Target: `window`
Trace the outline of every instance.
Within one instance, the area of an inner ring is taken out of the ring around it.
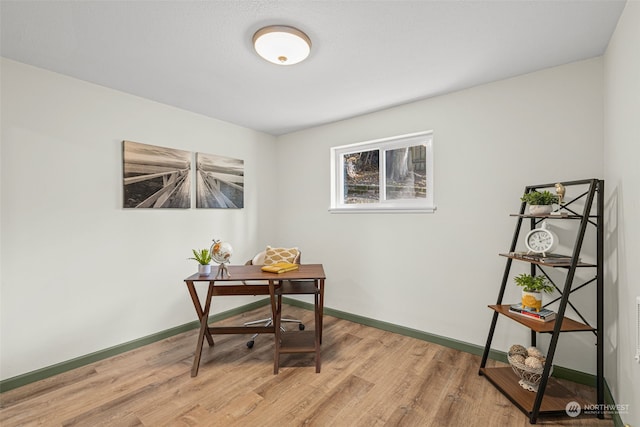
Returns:
[[[383,212],[394,211],[417,212],[433,212],[435,208],[433,198],[433,161],[432,132],[423,132],[394,137],[331,148],[332,176],[332,197],[330,211],[335,213],[352,212]]]

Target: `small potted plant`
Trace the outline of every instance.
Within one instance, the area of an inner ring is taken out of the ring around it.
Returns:
[[[210,253],[208,249],[202,249],[199,251],[192,249],[192,254],[193,252],[194,257],[188,258],[199,262],[198,269],[198,273],[201,275],[210,275],[211,271],[211,267],[210,263],[212,259]]]
[[[535,190],[524,194],[521,198],[521,202],[526,202],[529,206],[529,213],[533,215],[540,214],[547,214],[551,213],[553,203],[557,204],[559,200],[558,196],[548,191],[539,192]]]
[[[514,278],[516,285],[522,287],[522,300],[521,300],[523,308],[535,309],[538,313],[542,307],[542,292],[548,293],[552,293],[554,289],[547,281],[544,276],[533,276],[529,274],[521,274]]]

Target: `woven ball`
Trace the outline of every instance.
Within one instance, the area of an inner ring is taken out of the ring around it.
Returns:
[[[515,344],[510,347],[508,354],[513,356],[514,355],[521,355],[525,357],[529,356],[528,355],[527,349],[523,346],[521,345]]]
[[[513,354],[515,355],[511,355],[511,360],[516,363],[524,364],[525,362],[525,356],[524,356],[520,354]]]
[[[534,357],[540,359],[544,357],[541,351],[535,347],[531,347],[527,349],[527,355],[531,357]]]
[[[527,367],[535,369],[539,369],[542,368],[542,362],[538,358],[531,356],[526,358],[524,362]]]

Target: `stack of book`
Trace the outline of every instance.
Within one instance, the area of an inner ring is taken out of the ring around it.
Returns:
[[[532,319],[544,322],[547,322],[555,319],[556,313],[548,309],[543,308],[538,312],[533,309],[523,307],[522,304],[515,304],[510,306],[509,312]]]
[[[508,255],[525,260],[541,262],[547,264],[570,264],[572,259],[571,256],[557,254],[553,254],[549,253],[545,255],[523,252],[512,252]],[[582,260],[578,259],[578,263]]]
[[[262,271],[279,274],[291,271],[297,270],[300,266],[297,264],[285,262],[279,262],[274,264],[268,265],[264,265],[261,269]]]

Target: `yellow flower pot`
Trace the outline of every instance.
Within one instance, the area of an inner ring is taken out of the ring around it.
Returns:
[[[538,313],[542,307],[542,292],[536,292],[522,291],[522,297],[521,301],[523,308],[534,309]]]

